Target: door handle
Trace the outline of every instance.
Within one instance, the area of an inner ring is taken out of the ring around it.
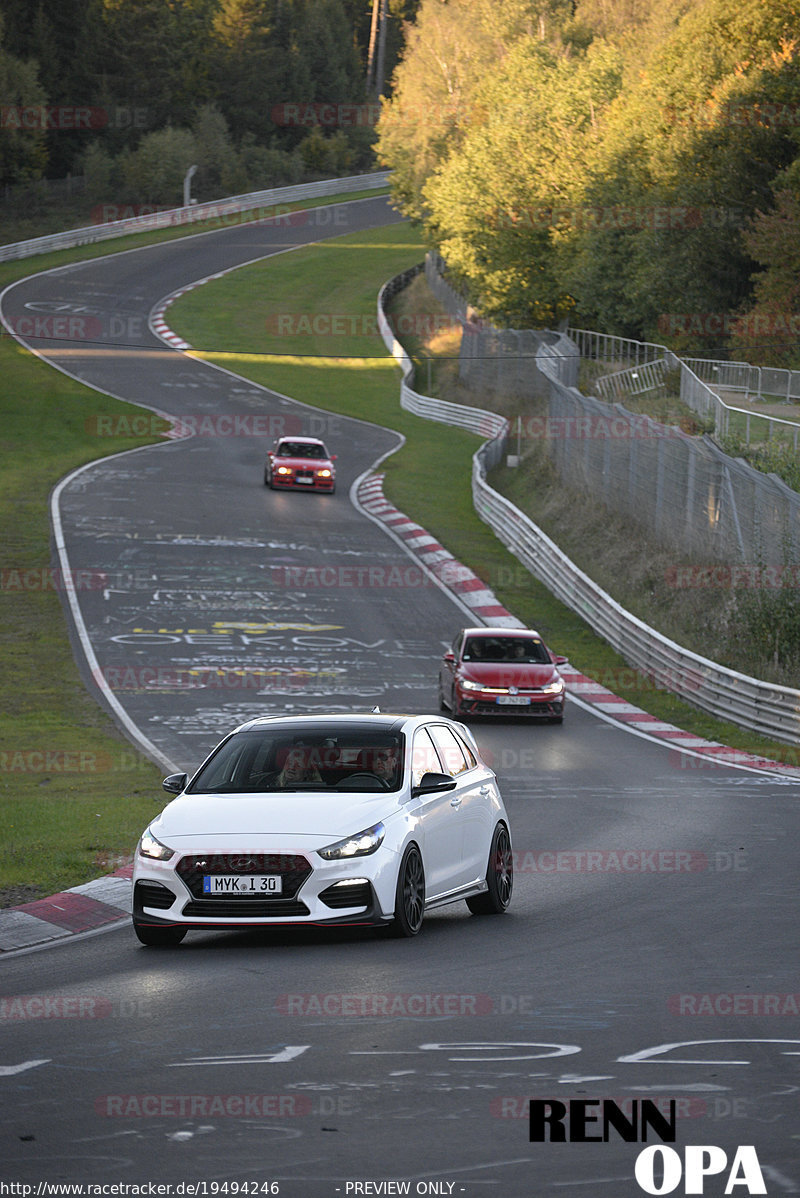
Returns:
[[[450,805],[455,808],[458,808],[461,804],[463,800],[462,796],[457,795],[452,798],[450,802]]]

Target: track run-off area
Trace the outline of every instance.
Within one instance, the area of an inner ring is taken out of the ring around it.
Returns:
[[[800,1194],[796,782],[705,763],[638,737],[572,703],[563,727],[509,721],[473,724],[478,743],[499,777],[512,824],[517,878],[511,909],[501,918],[472,918],[463,904],[431,913],[417,939],[395,942],[355,931],[192,933],[175,952],[142,949],[128,925],[0,959],[0,1065],[2,1181],[136,1185],[206,1183],[205,1193],[279,1193],[290,1198],[376,1193],[634,1196],[645,1192],[633,1172],[642,1148],[611,1131],[607,1142],[539,1143],[529,1140],[530,1099],[676,1103],[676,1155],[690,1145],[718,1146],[732,1163],[739,1146],[753,1145],[768,1194]],[[83,467],[63,481],[53,501],[56,532],[74,575],[111,575],[114,586],[77,588],[70,620],[85,681],[134,741],[166,769],[192,769],[226,730],[254,714],[366,710],[436,711],[438,660],[457,629],[475,618],[456,594],[434,585],[307,585],[324,568],[339,580],[400,577],[418,564],[354,501],[354,486],[402,440],[388,428],[315,409],[168,346],[149,327],[166,296],[238,265],[292,252],[336,234],[393,226],[400,218],[381,197],[336,205],[337,218],[242,225],[35,274],[4,292],[1,312],[16,328],[27,313],[58,313],[91,322],[91,338],[37,340],[37,353],[90,386],[202,430]],[[263,455],[272,438],[283,431],[321,436],[338,458],[336,495],[272,493],[263,486]],[[704,1194],[724,1194],[728,1170],[705,1179]],[[386,387],[398,390],[397,373],[386,369]],[[210,685],[221,674],[241,684]]]

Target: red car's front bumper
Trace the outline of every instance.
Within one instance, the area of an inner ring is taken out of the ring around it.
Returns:
[[[335,478],[313,478],[309,481],[298,481],[295,476],[281,476],[273,473],[272,482],[275,489],[292,489],[310,491],[324,491],[329,492],[334,489]]]
[[[565,695],[534,695],[519,697],[529,701],[521,701],[513,703],[498,703],[496,699],[472,695],[466,692],[457,691],[457,710],[465,715],[499,717],[503,718],[516,717],[555,719],[563,718],[565,703]]]

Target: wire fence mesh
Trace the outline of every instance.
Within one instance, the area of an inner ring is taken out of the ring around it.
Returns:
[[[612,510],[638,521],[679,552],[703,560],[769,565],[796,565],[800,560],[800,496],[773,474],[766,474],[723,452],[709,436],[697,437],[631,412],[615,400],[663,387],[668,371],[680,370],[680,397],[700,415],[714,419],[716,432],[727,432],[729,411],[705,378],[714,379],[713,363],[684,363],[664,346],[582,330],[560,333],[537,330],[503,330],[469,320],[464,301],[442,276],[442,259],[430,254],[425,275],[442,283],[437,294],[442,302],[464,318],[460,374],[474,389],[501,390],[516,396],[546,397],[548,419],[528,422],[528,434],[545,437],[550,456],[563,482]],[[582,360],[602,364],[610,377],[597,382],[605,400],[581,394],[576,385]],[[745,363],[732,363],[725,376],[741,386],[755,377]],[[794,383],[775,377],[790,393]]]

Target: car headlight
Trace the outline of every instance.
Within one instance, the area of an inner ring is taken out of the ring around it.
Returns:
[[[282,475],[290,475],[292,472],[291,468],[285,466],[281,466],[277,468],[277,474]]]
[[[459,679],[459,685],[466,690],[481,690],[485,689],[483,685],[477,682],[472,681],[468,679]]]
[[[168,861],[174,855],[174,851],[161,843],[148,829],[143,834],[139,843],[138,849],[139,855],[153,859]]]
[[[322,478],[328,478],[332,476],[332,471],[328,468],[317,470],[317,477]]]
[[[319,855],[326,860],[338,860],[369,855],[377,850],[384,838],[385,830],[383,823],[379,822],[370,828],[318,850]]]
[[[560,678],[548,684],[541,688],[543,693],[554,694],[560,694],[564,689],[564,681]]]

